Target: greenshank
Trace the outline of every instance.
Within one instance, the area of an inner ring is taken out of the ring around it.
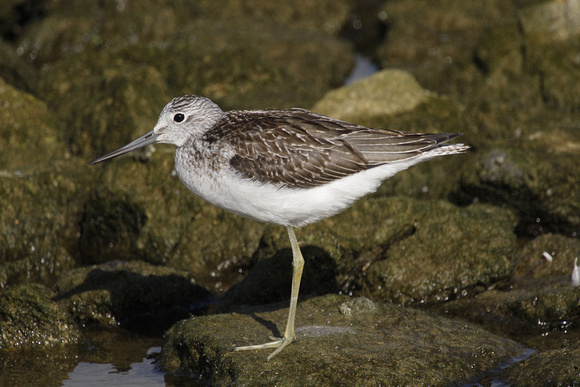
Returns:
[[[267,360],[271,359],[295,339],[294,322],[304,261],[293,229],[334,215],[347,208],[364,195],[375,191],[383,181],[415,164],[442,156],[463,153],[470,147],[463,144],[444,144],[462,133],[439,133],[429,134],[370,128],[335,119],[303,109],[224,111],[208,98],[192,95],[174,98],[163,110],[154,129],[119,149],[91,161],[90,164],[96,164],[150,144],[163,143],[176,145],[175,170],[182,183],[192,192],[203,199],[232,213],[259,221],[281,225],[287,228],[293,254],[293,273],[289,313],[284,336],[264,344],[234,347],[236,351],[275,348]]]

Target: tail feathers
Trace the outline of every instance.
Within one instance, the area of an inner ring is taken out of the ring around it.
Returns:
[[[422,157],[435,157],[447,155],[458,154],[465,153],[471,146],[459,143],[457,144],[443,144],[432,149],[424,153],[423,153]]]

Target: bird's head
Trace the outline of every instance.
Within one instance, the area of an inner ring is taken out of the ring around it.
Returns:
[[[214,126],[224,113],[217,104],[206,98],[193,95],[188,95],[175,98],[169,103],[165,107],[159,117],[158,121],[153,130],[138,138],[126,145],[118,149],[91,161],[89,164],[95,164],[121,155],[150,144],[161,143],[173,144],[177,147],[182,147],[191,137],[200,137],[208,130]]]

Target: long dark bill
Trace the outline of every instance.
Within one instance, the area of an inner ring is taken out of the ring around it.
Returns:
[[[157,137],[160,136],[152,131],[134,140],[128,144],[109,153],[99,157],[89,162],[90,166],[91,165],[102,162],[132,151],[136,149],[141,148],[148,145],[156,143]]]

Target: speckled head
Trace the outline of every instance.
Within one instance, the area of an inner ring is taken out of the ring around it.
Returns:
[[[193,95],[187,95],[175,98],[165,106],[159,117],[158,121],[152,132],[156,134],[158,143],[168,143],[181,147],[192,136],[200,136],[215,125],[218,120],[222,117],[224,113],[219,106],[207,98]]]
[[[165,106],[159,117],[158,121],[153,130],[138,138],[126,145],[114,151],[93,160],[88,164],[95,164],[121,155],[145,146],[156,143],[163,143],[172,144],[178,147],[182,146],[193,136],[201,136],[215,125],[224,114],[219,106],[207,98],[193,95],[187,95],[175,98]]]

